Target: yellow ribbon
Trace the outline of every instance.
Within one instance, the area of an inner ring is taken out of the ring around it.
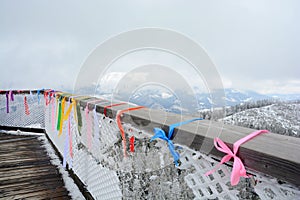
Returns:
[[[66,98],[65,96],[62,100],[61,105],[61,113],[62,111],[61,116],[60,127],[58,136],[61,136],[62,132],[63,126],[64,121],[68,120],[70,114],[72,110],[72,109],[74,106],[75,101],[72,101],[72,102],[66,112],[65,111],[65,106]]]
[[[70,114],[72,110],[73,107],[74,109],[74,116],[77,124],[78,122],[77,113],[77,109],[75,109],[77,104],[76,105],[76,100],[81,100],[90,98],[92,97],[84,96],[77,98],[72,98],[71,97],[72,101],[70,105],[66,111],[65,113],[65,110],[66,96],[62,98],[61,105],[61,120],[59,126],[59,131],[58,136],[61,136],[62,134],[63,125],[64,121],[68,120]],[[66,95],[70,97],[71,96],[65,93],[60,93],[61,97],[62,95]],[[56,97],[57,102],[58,101],[57,98],[59,97]],[[57,111],[58,113],[58,110]]]

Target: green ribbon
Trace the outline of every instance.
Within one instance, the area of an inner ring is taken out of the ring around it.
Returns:
[[[61,119],[62,108],[61,110],[61,96],[59,99],[58,114],[57,127],[57,131],[61,130],[60,129]]]

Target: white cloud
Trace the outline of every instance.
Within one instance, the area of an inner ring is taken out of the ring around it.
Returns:
[[[285,82],[278,80],[264,80],[262,81],[258,81],[253,85],[256,85],[252,88],[255,89],[260,92],[266,94],[300,94],[300,80],[296,80],[286,81]]]
[[[223,84],[224,88],[232,88],[232,81],[229,79],[225,77],[221,77],[222,79]]]

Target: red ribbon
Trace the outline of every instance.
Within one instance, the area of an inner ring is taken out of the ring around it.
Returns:
[[[30,114],[29,107],[27,102],[27,98],[28,97],[24,96],[24,102],[25,114],[28,115]]]
[[[52,96],[53,96],[53,93],[54,91],[50,89],[51,90],[45,90],[44,93],[44,97],[46,105],[47,106],[50,104]]]
[[[134,147],[135,137],[133,136],[131,136],[129,140],[130,142],[130,152],[134,152]]]

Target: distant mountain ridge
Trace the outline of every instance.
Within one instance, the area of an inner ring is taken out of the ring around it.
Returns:
[[[139,91],[132,95],[129,101],[136,104],[145,106],[150,107],[156,107],[165,108],[163,109],[170,112],[181,113],[194,113],[200,110],[210,109],[213,107],[220,107],[224,106],[224,105],[218,105],[213,101],[210,93],[196,93],[194,96],[190,95],[182,95],[183,91],[176,91],[176,93],[181,95],[190,100],[187,104],[182,104],[181,99],[179,99],[169,91],[157,89],[148,89],[146,90]],[[226,107],[227,106],[233,106],[249,102],[255,102],[261,100],[275,100],[280,98],[274,98],[273,96],[265,95],[252,91],[245,91],[229,88],[224,90],[225,94],[224,101]],[[297,96],[281,95],[280,100],[289,99],[295,100]]]
[[[275,94],[267,95],[261,94],[257,92],[249,90],[241,90],[230,88],[224,89],[225,96],[223,105],[219,105],[213,101],[210,93],[204,93],[196,90],[196,94],[188,94],[184,91],[179,90],[174,92],[175,94],[165,89],[157,88],[146,88],[137,91],[136,90],[134,94],[127,95],[126,99],[121,96],[115,97],[119,100],[124,101],[128,101],[135,104],[145,106],[151,108],[157,108],[162,109],[169,112],[180,113],[194,113],[200,110],[210,109],[213,107],[233,106],[249,102],[253,102],[261,100],[278,100],[285,101],[300,100],[300,94]],[[109,97],[111,94],[106,89],[106,92],[101,92],[100,90],[96,90],[92,89],[93,93],[95,92],[97,96],[105,95],[105,97]],[[85,95],[87,91],[85,87]],[[185,97],[180,99],[177,97]],[[128,100],[129,95],[130,97]]]
[[[232,106],[247,102],[256,101],[266,99],[272,99],[272,97],[266,95],[260,94],[256,92],[252,91],[245,91],[229,88],[225,89],[224,88],[225,96],[225,106]],[[200,93],[196,95],[200,105],[200,109],[207,109],[212,107],[212,101],[210,98],[210,94],[206,93]]]

